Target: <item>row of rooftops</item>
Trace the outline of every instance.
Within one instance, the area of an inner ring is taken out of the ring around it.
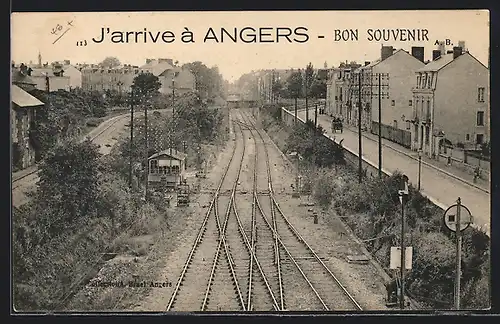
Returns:
[[[372,68],[381,62],[401,51],[405,52],[414,57],[426,65],[416,71],[417,73],[422,72],[434,72],[439,70],[446,66],[462,55],[467,55],[477,60],[474,56],[471,55],[465,47],[465,42],[459,41],[460,46],[456,46],[451,50],[446,50],[442,41],[440,44],[439,48],[432,51],[432,61],[424,61],[424,47],[412,47],[411,52],[401,49],[396,50],[393,46],[382,46],[380,58],[372,62],[366,61],[364,65],[354,62],[346,63],[341,63],[337,69],[354,71],[352,72],[357,73],[363,70]]]

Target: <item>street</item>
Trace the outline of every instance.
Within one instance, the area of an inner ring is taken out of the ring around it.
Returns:
[[[479,227],[484,228],[487,234],[490,235],[490,195],[485,192],[466,184],[447,175],[435,169],[422,164],[421,181],[421,192],[440,207],[445,209],[454,204],[459,196],[463,203],[471,212],[474,218],[474,224]],[[399,171],[407,175],[410,181],[415,187],[418,182],[418,161],[412,159],[385,146],[382,146],[382,168],[392,172]],[[344,127],[343,133],[338,132],[334,134],[331,132],[330,125],[331,117],[324,115],[318,115],[318,122],[325,130],[325,134],[334,138],[338,144],[343,138],[342,145],[357,153],[358,150],[358,134]],[[363,136],[362,141],[362,153],[363,157],[378,165],[378,143]],[[305,111],[298,111],[299,119],[305,120]]]

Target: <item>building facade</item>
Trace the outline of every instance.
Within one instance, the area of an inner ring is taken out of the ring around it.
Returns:
[[[340,118],[347,121],[352,118],[350,109],[347,106],[352,91],[351,80],[354,71],[360,67],[361,65],[355,62],[348,63],[347,61],[340,64],[338,68],[331,69],[329,73],[327,83],[326,106],[326,114]]]
[[[34,121],[36,114],[36,110],[44,107],[43,103],[15,84],[13,84],[11,88],[12,101],[11,110],[11,137],[13,160],[14,167],[18,169],[25,169],[35,164],[36,154],[35,149],[30,139],[30,133],[32,122]]]
[[[435,157],[446,143],[471,149],[477,148],[481,144],[490,141],[489,116],[489,69],[461,47],[454,47],[452,51],[448,51],[443,55],[443,49],[433,51],[433,61],[416,72],[416,85],[413,89],[413,98],[414,102],[411,132],[411,146],[413,150],[420,150],[430,157]]]
[[[86,90],[106,91],[107,90],[122,92],[130,92],[135,77],[141,73],[151,73],[159,78],[162,85],[159,91],[165,94],[172,94],[174,89],[175,93],[180,94],[195,90],[195,77],[189,70],[174,66],[171,59],[147,59],[145,65],[141,66],[134,66],[127,64],[113,68],[105,68],[98,65],[92,65],[81,68],[82,76],[82,88]]]

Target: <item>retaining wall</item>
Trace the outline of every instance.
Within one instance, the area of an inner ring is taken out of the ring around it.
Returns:
[[[362,166],[363,172],[366,176],[371,177],[378,177],[378,163],[370,160],[362,156]],[[358,153],[346,147],[342,147],[344,154],[344,158],[347,164],[357,170],[359,164]],[[282,108],[281,111],[281,117],[283,122],[287,124],[287,126],[292,127],[294,123],[295,118],[294,113]],[[420,193],[425,197],[431,201],[435,206],[439,208],[444,212],[447,208],[447,207],[432,197],[428,196],[423,193]],[[382,168],[382,173],[384,177],[389,177],[393,174],[388,170]],[[322,135],[338,144],[340,141],[331,136],[324,134]],[[304,120],[299,117],[298,121],[304,124]]]

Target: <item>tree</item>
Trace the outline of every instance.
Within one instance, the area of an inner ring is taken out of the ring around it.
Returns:
[[[299,69],[299,71],[293,72],[289,77],[287,81],[287,90],[290,96],[295,99],[295,117],[297,117],[297,100],[301,94],[302,90],[303,82],[302,74]]]
[[[272,91],[273,95],[275,98],[279,98],[281,96],[283,89],[283,85],[280,80],[276,78],[277,79],[274,79],[272,86]]]
[[[132,87],[134,88],[136,92],[135,95],[139,97],[153,97],[157,95],[159,90],[162,85],[158,77],[150,73],[141,73],[134,78]]]
[[[121,63],[118,58],[114,57],[106,57],[99,65],[105,68],[111,68],[116,67],[121,65]]]
[[[100,154],[97,146],[89,141],[82,142],[68,141],[61,144],[48,154],[40,169],[37,196],[40,212],[39,219],[40,223],[44,223],[47,231],[53,235],[72,225],[77,225],[80,220],[94,216],[99,203],[99,160]]]
[[[308,102],[308,97],[309,97],[313,81],[314,81],[314,76],[315,72],[312,63],[310,63],[306,66],[305,73],[305,78],[304,82],[305,88],[305,92],[306,112],[306,121],[310,120],[309,119]]]
[[[195,83],[196,89],[200,95],[203,99],[212,98],[222,94],[223,90],[222,88],[223,80],[222,76],[219,72],[217,65],[209,69],[206,65],[199,61],[184,64],[182,67],[188,69],[195,77]]]

